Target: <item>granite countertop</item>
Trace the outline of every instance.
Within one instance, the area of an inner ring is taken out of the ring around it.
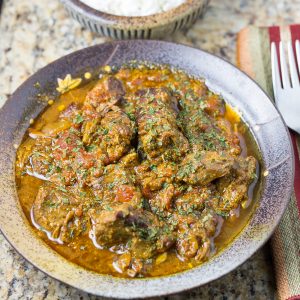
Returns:
[[[85,29],[68,17],[64,9],[58,0],[48,1],[33,0],[29,1],[4,0],[0,24],[0,107],[4,103],[11,93],[30,75],[53,60],[78,49],[106,41],[107,39],[96,35]],[[300,1],[276,0],[212,0],[209,8],[203,20],[199,20],[192,29],[178,33],[167,39],[201,48],[235,63],[235,45],[236,33],[244,27],[250,24],[258,25],[287,24],[295,22],[297,13],[300,9]],[[8,243],[0,233],[0,299],[102,299],[84,293],[59,282],[42,273],[22,258]],[[274,299],[276,291],[270,250],[267,245],[241,266],[229,274],[214,282],[188,292],[161,298],[165,299]]]

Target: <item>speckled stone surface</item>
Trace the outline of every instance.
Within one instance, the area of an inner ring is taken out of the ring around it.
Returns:
[[[29,1],[5,0],[0,20],[0,106],[4,103],[9,95],[32,73],[55,59],[78,49],[106,41],[107,39],[97,36],[82,28],[74,21],[67,16],[61,4],[57,1],[33,0]],[[234,63],[235,59],[235,38],[238,31],[249,24],[261,25],[284,24],[292,23],[297,20],[296,15],[300,9],[300,1],[276,0],[213,0],[204,19],[198,21],[193,28],[186,32],[181,32],[167,39],[198,47],[218,55]],[[8,243],[0,233],[0,299],[101,299],[84,293],[56,281],[39,271],[23,259]],[[164,299],[275,299],[276,289],[270,252],[267,245],[240,267],[226,276],[205,286],[184,293],[162,298]]]

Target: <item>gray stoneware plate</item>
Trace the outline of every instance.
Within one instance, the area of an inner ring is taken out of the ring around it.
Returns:
[[[287,129],[280,115],[264,92],[250,78],[233,66],[219,58],[200,50],[180,45],[158,41],[123,41],[98,45],[75,52],[50,64],[36,73],[20,86],[6,103],[0,112],[0,184],[1,188],[0,211],[0,228],[13,247],[31,263],[50,276],[70,285],[96,295],[121,298],[132,298],[165,295],[181,291],[205,284],[226,274],[244,262],[268,240],[283,214],[291,194],[293,183],[294,164],[291,144]],[[88,271],[68,261],[49,248],[33,231],[20,206],[17,195],[14,175],[15,149],[20,143],[31,119],[36,117],[48,104],[41,95],[56,97],[55,90],[57,78],[64,78],[69,72],[73,76],[82,76],[87,71],[97,74],[97,67],[108,64],[118,66],[133,59],[158,63],[169,64],[195,76],[205,78],[209,87],[215,91],[220,92],[228,103],[238,108],[253,134],[261,154],[261,168],[260,193],[256,200],[258,204],[248,224],[234,241],[219,254],[200,266],[184,272],[159,278],[133,279],[121,279]]]

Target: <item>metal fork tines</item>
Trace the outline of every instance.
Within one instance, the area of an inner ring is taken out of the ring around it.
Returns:
[[[281,113],[287,125],[300,134],[300,84],[299,80],[300,62],[300,42],[297,40],[295,44],[295,56],[294,53],[292,42],[287,42],[288,64],[287,63],[283,42],[280,42],[279,47],[279,54],[280,60],[278,60],[276,45],[273,41],[271,45],[272,76],[273,86],[275,101],[277,107]]]

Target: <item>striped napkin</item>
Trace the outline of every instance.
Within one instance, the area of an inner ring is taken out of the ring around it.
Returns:
[[[300,299],[300,162],[299,158],[300,154],[300,136],[291,130],[290,132],[294,148],[295,162],[295,170],[294,191],[287,209],[282,219],[271,240],[272,249],[275,268],[278,297],[281,300],[290,299]],[[275,26],[271,27],[248,27],[244,29],[238,34],[237,45],[237,58],[238,66],[250,76],[258,82],[271,98],[273,98],[270,49],[270,43],[273,42],[279,43],[280,40],[284,41],[300,39],[300,25],[291,25],[282,27]]]

